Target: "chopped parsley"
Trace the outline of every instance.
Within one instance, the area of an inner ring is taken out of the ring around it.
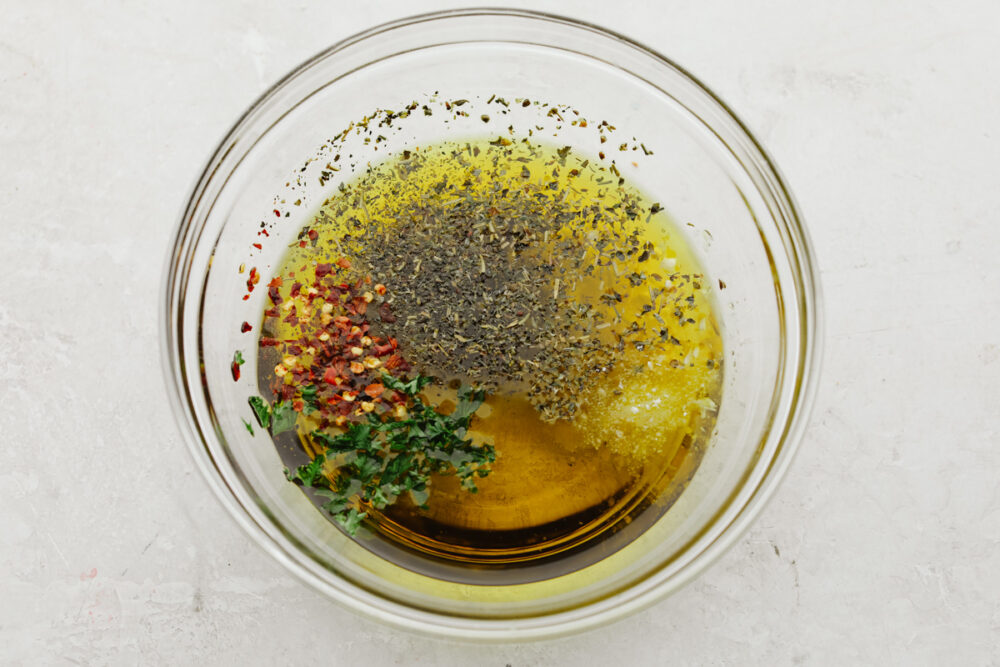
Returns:
[[[293,430],[295,426],[297,415],[293,407],[291,402],[283,401],[279,401],[273,407],[271,411],[271,418],[272,434],[276,435],[283,432]]]
[[[294,429],[297,417],[296,413],[291,402],[285,401],[279,401],[272,407],[262,398],[258,396],[251,396],[248,400],[258,423],[263,428],[270,427],[273,435]]]
[[[251,396],[248,400],[258,423],[263,428],[268,428],[271,420],[271,414],[270,407],[264,399],[258,396]]]
[[[317,393],[318,395],[318,387],[313,384],[302,386],[300,392],[300,396],[304,403],[303,410],[303,414],[308,415],[318,410],[319,409]]]
[[[417,396],[432,378],[418,375],[407,382],[384,374],[383,385],[408,396],[407,415],[385,420],[374,414],[369,414],[366,422],[353,424],[346,431],[333,435],[321,430],[312,431],[311,437],[314,443],[325,448],[312,461],[287,474],[289,480],[312,489],[314,494],[327,501],[322,505],[349,535],[354,535],[368,514],[367,509],[382,510],[391,505],[405,492],[418,507],[426,508],[431,474],[458,475],[463,488],[472,493],[477,491],[475,480],[490,474],[490,464],[496,460],[493,446],[475,444],[466,435],[473,416],[485,399],[485,392],[464,387],[459,390],[457,407],[449,414],[442,414]]]

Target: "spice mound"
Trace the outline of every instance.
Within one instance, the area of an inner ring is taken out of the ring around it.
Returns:
[[[638,349],[669,346],[677,341],[666,321],[689,309],[698,276],[666,276],[674,263],[641,233],[659,207],[644,205],[605,169],[586,174],[590,162],[572,156],[569,148],[555,149],[525,144],[483,143],[474,145],[448,145],[427,152],[407,151],[401,159],[372,169],[357,183],[326,203],[315,228],[337,232],[321,234],[321,245],[351,258],[361,272],[391,286],[379,311],[378,331],[388,331],[405,345],[413,367],[444,380],[470,381],[491,391],[524,391],[545,421],[574,418],[582,392],[617,363],[626,347]],[[684,326],[687,318],[680,317],[675,326]]]
[[[260,346],[275,348],[279,361],[273,368],[272,392],[281,400],[291,402],[296,412],[318,413],[321,427],[342,426],[353,417],[394,410],[404,399],[399,393],[387,390],[381,380],[384,373],[405,373],[411,367],[399,350],[396,338],[373,335],[369,308],[386,290],[382,284],[373,284],[370,278],[352,278],[350,261],[341,257],[334,263],[318,262],[299,276],[311,276],[310,282],[293,281],[284,295],[282,288],[285,281],[280,275],[270,282],[268,290],[272,306],[264,316],[287,326],[284,338],[261,337]]]

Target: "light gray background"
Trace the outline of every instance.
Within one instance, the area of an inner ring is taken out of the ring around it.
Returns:
[[[775,156],[801,203],[817,250],[827,300],[825,369],[813,422],[789,477],[764,515],[732,551],[684,591],[630,620],[583,636],[522,646],[472,647],[409,636],[350,616],[292,578],[235,527],[193,468],[165,401],[158,354],[160,273],[179,209],[210,150],[247,104],[286,71],[332,42],[382,21],[456,2],[237,2],[91,3],[7,0],[0,3],[0,539],[0,663],[313,663],[342,665],[755,664],[1000,664],[1000,415],[1000,178],[1000,4],[993,2],[872,1],[538,2],[531,5],[597,22],[651,45],[691,70],[732,105]]]

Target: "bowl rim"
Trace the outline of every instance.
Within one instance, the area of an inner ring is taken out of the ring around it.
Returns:
[[[167,392],[177,426],[196,465],[221,504],[254,542],[302,581],[352,611],[406,630],[454,639],[501,641],[535,640],[571,634],[619,620],[653,604],[690,582],[735,544],[765,508],[790,467],[807,426],[817,390],[823,339],[821,312],[822,299],[815,256],[799,208],[776,163],[732,109],[695,76],[655,50],[621,34],[589,22],[545,12],[497,7],[477,7],[428,12],[382,23],[342,39],[293,68],[252,102],[227,131],[195,180],[178,221],[174,240],[167,253],[160,291],[160,355]],[[191,221],[209,184],[245,126],[290,83],[322,61],[358,43],[404,27],[440,20],[494,16],[555,24],[609,38],[652,59],[684,78],[733,125],[758,170],[772,188],[771,194],[783,210],[786,226],[778,225],[795,282],[793,291],[799,309],[797,367],[785,369],[795,382],[787,412],[769,461],[743,504],[712,540],[676,573],[648,589],[625,596],[636,584],[609,594],[618,599],[614,606],[585,614],[581,613],[608,595],[576,607],[547,614],[509,619],[488,619],[434,613],[367,591],[356,583],[337,577],[351,591],[339,590],[295,558],[294,554],[252,516],[210,452],[207,435],[190,409],[191,396],[183,372],[182,318],[179,307],[188,278],[176,261],[197,244],[202,230],[192,239]]]

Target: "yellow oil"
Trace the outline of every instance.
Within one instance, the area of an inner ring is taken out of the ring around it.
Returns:
[[[611,370],[594,376],[578,397],[579,409],[571,419],[543,419],[518,383],[493,393],[477,414],[472,437],[494,445],[499,456],[475,495],[462,490],[454,477],[434,477],[426,511],[402,499],[383,513],[371,512],[368,548],[409,568],[457,580],[476,581],[475,575],[461,572],[533,567],[528,579],[551,577],[593,563],[633,538],[667,509],[694,473],[709,436],[720,399],[722,344],[712,309],[709,284],[679,230],[652,199],[623,183],[605,163],[537,144],[497,142],[484,140],[420,147],[370,169],[322,205],[310,226],[319,236],[319,242],[293,246],[277,274],[309,282],[317,262],[329,262],[356,251],[349,232],[361,224],[383,229],[406,223],[406,212],[419,202],[450,197],[495,197],[498,183],[551,198],[553,208],[599,203],[613,217],[627,203],[644,214],[616,222],[656,249],[646,257],[632,255],[561,287],[578,300],[596,304],[601,293],[613,286],[626,296],[616,307],[626,323],[656,297],[683,306],[680,319],[670,321],[670,340],[661,345],[622,348]],[[263,335],[292,338],[296,328],[275,318],[264,318]],[[445,383],[428,389],[428,399],[445,404],[455,396],[446,381],[467,378],[444,377]],[[262,390],[273,380],[274,351],[262,348]],[[306,441],[281,452],[289,464],[299,463],[311,445]],[[632,286],[622,278],[634,272],[649,276],[641,286]],[[557,234],[570,234],[586,220],[569,220]],[[600,334],[613,341],[616,326],[607,326]],[[432,368],[417,368],[424,374],[441,376]],[[677,317],[669,307],[663,316]]]

